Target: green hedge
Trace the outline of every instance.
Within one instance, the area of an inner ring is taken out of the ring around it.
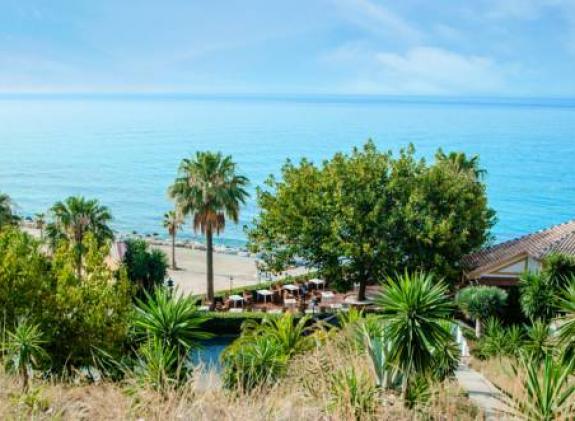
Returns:
[[[241,334],[241,327],[244,321],[249,320],[253,320],[260,322],[266,317],[277,317],[282,315],[280,314],[270,314],[262,312],[244,312],[240,313],[220,312],[207,312],[208,320],[203,324],[202,329],[209,332],[217,335],[230,334]]]

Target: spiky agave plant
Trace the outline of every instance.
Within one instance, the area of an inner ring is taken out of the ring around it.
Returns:
[[[13,332],[8,332],[8,338],[3,348],[6,355],[6,362],[9,369],[19,374],[22,379],[23,387],[25,391],[28,389],[30,381],[30,371],[40,366],[42,362],[48,359],[48,355],[44,348],[45,341],[38,325],[32,324],[25,320],[21,320]]]
[[[392,343],[386,338],[384,325],[381,320],[375,320],[372,322],[362,323],[358,330],[362,336],[364,346],[370,361],[372,369],[376,379],[376,386],[386,389],[397,388],[401,385],[402,377],[401,371],[391,361],[392,347]]]
[[[575,413],[575,383],[571,377],[575,364],[575,360],[571,360],[568,364],[563,364],[547,354],[540,365],[536,360],[522,359],[521,366],[527,375],[523,383],[523,394],[515,396],[508,391],[504,391],[507,403],[511,410],[511,414],[521,419],[546,421],[567,419],[571,419]]]

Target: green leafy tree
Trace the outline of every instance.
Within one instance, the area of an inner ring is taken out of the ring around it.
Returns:
[[[114,237],[109,224],[112,218],[108,208],[99,204],[98,200],[88,200],[80,196],[67,198],[65,201],[55,203],[51,209],[51,213],[54,220],[46,226],[48,237],[54,250],[60,242],[64,241],[70,244],[76,256],[75,264],[76,274],[79,279],[82,274],[83,257],[85,253],[84,244],[84,239],[87,234],[91,233],[100,246]]]
[[[452,320],[453,306],[447,295],[448,290],[445,284],[436,280],[432,275],[421,273],[410,274],[406,273],[395,278],[388,278],[381,293],[376,297],[376,302],[382,309],[382,318],[385,324],[385,331],[387,339],[392,343],[390,359],[402,372],[403,376],[402,395],[405,401],[409,393],[410,382],[414,380],[417,375],[424,375],[432,373],[437,361],[439,351],[451,345],[453,340],[451,333],[446,327],[446,322]]]
[[[13,332],[8,332],[8,338],[3,350],[6,355],[6,362],[9,369],[18,373],[22,379],[24,391],[27,391],[30,383],[30,371],[35,368],[41,367],[44,362],[48,359],[48,355],[44,348],[46,341],[38,326],[25,321],[20,321]]]
[[[506,305],[507,297],[507,293],[503,290],[499,288],[490,286],[471,286],[463,289],[456,294],[456,302],[463,312],[469,317],[475,320],[476,326],[476,337],[480,339],[482,332],[482,322],[489,318],[500,315]]]
[[[522,311],[531,321],[540,320],[548,323],[556,314],[556,289],[548,276],[540,272],[526,272],[521,276],[519,281],[520,295],[520,303]]]
[[[84,274],[82,279],[77,278],[75,270],[76,255],[72,245],[64,242],[57,248],[53,260],[53,271],[56,282],[52,299],[54,304],[49,308],[45,308],[43,315],[43,329],[50,339],[47,349],[51,356],[55,369],[79,367],[93,363],[94,351],[102,351],[114,357],[119,357],[124,349],[128,338],[129,322],[132,311],[133,291],[124,269],[113,271],[106,262],[106,258],[109,254],[109,245],[105,244],[100,246],[94,235],[90,233],[84,237],[82,246],[85,251],[84,264]]]
[[[15,229],[0,231],[0,318],[3,326],[14,326],[20,316],[38,323],[45,308],[50,308],[56,283],[52,275],[50,262],[41,249],[38,241],[26,233]]]
[[[465,165],[454,165],[451,160],[439,155],[433,165],[416,159],[413,147],[401,151],[396,158],[389,152],[381,154],[370,140],[362,149],[354,149],[350,155],[339,153],[319,167],[304,159],[297,165],[289,161],[283,166],[281,179],[269,178],[264,189],[258,189],[258,203],[261,211],[248,233],[251,248],[261,254],[268,268],[277,271],[283,270],[296,256],[305,259],[309,265],[317,268],[339,289],[349,289],[354,282],[359,282],[358,300],[365,300],[366,284],[375,282],[387,274],[403,269],[433,271],[455,281],[460,271],[459,263],[463,255],[477,249],[490,239],[489,230],[494,222],[494,212],[487,207],[485,187],[472,169],[467,168],[467,158],[459,158]]]
[[[239,222],[239,212],[241,206],[249,195],[245,189],[249,179],[236,173],[237,167],[230,156],[224,156],[220,153],[206,152],[197,152],[195,157],[182,160],[179,169],[179,174],[173,185],[169,189],[169,195],[175,200],[178,211],[184,216],[188,215],[192,216],[192,225],[195,232],[199,231],[206,236],[207,248],[207,299],[212,303],[214,298],[213,238],[213,234],[220,234],[225,228],[226,218],[235,223]]]
[[[137,297],[144,298],[146,293],[151,294],[157,287],[162,285],[166,276],[168,263],[165,253],[158,249],[150,249],[148,244],[145,240],[137,239],[126,240],[126,252],[123,258],[123,263],[126,269],[128,277],[133,284],[137,286]]]
[[[0,193],[0,232],[4,226],[9,226],[14,225],[19,219],[14,212],[14,204],[10,198],[7,194]]]
[[[177,211],[172,210],[164,214],[163,225],[166,229],[171,238],[172,246],[172,269],[175,270],[177,269],[175,253],[175,245],[177,232],[181,229],[183,222],[181,217]]]

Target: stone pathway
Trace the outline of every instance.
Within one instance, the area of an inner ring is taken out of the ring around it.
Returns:
[[[456,377],[460,386],[468,395],[471,401],[481,409],[485,415],[485,420],[498,420],[513,419],[512,417],[504,415],[501,411],[505,411],[507,407],[501,399],[501,394],[496,387],[481,374],[465,365],[461,364],[456,372]]]

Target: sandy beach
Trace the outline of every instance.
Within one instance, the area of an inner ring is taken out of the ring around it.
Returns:
[[[258,283],[255,259],[251,257],[246,257],[221,253],[214,253],[214,287],[216,291],[225,290],[236,287],[252,285]],[[182,292],[195,294],[200,293],[205,293],[206,289],[206,252],[201,250],[178,247],[176,249],[176,262],[179,270],[169,270],[168,274]],[[171,247],[162,245],[152,245],[152,247],[157,248],[165,252],[169,259],[171,265]]]
[[[186,294],[198,294],[206,292],[206,252],[201,249],[178,246],[176,248],[176,256],[177,270],[171,270],[171,247],[168,240],[150,241],[150,247],[159,249],[166,253],[169,264],[168,274],[180,291]],[[214,287],[216,292],[238,287],[254,285],[260,282],[257,277],[256,258],[241,255],[218,252],[214,252]],[[34,236],[39,238],[39,231],[29,224],[25,224],[22,229]],[[285,272],[294,275],[304,273],[304,268],[296,268]]]

